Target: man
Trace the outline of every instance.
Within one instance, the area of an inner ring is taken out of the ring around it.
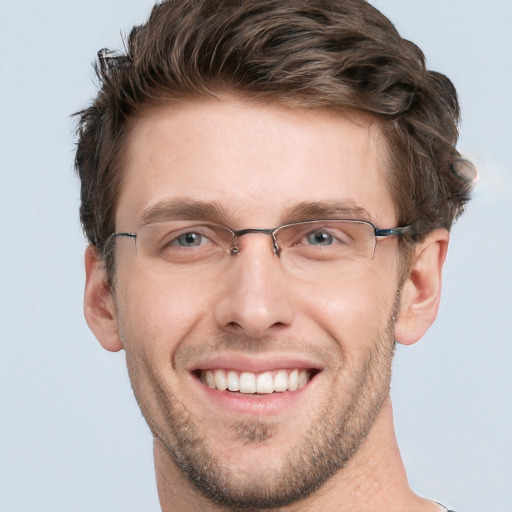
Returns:
[[[454,87],[445,76],[426,70],[421,50],[399,36],[390,21],[364,0],[312,1],[257,1],[169,0],[156,5],[147,23],[131,31],[125,54],[100,51],[101,88],[93,104],[81,113],[76,163],[82,183],[81,219],[90,244],[86,252],[85,317],[102,346],[111,351],[125,350],[133,390],[154,437],[154,454],[159,496],[163,511],[231,510],[356,511],[446,511],[442,505],[418,496],[409,488],[394,433],[389,392],[394,343],[412,344],[419,340],[436,318],[450,227],[468,199],[473,168],[455,150],[459,109]]]

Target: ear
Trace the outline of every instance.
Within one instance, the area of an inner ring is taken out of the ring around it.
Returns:
[[[86,280],[84,298],[84,315],[89,327],[100,343],[105,349],[113,352],[121,350],[123,347],[121,338],[118,330],[115,304],[111,289],[108,283],[107,274],[104,262],[99,256],[96,248],[90,246],[86,249],[85,256],[85,262]]]
[[[449,232],[445,229],[436,229],[427,235],[425,239],[416,246],[410,265],[409,273],[402,287],[400,306],[395,325],[395,338],[400,344],[410,345],[415,343],[421,339],[436,318],[441,298],[442,270],[446,257],[449,240]]]

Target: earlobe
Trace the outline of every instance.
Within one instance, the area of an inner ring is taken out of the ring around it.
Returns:
[[[106,350],[113,351],[120,351],[123,347],[117,324],[116,309],[112,292],[108,284],[107,273],[103,262],[99,257],[97,251],[94,247],[90,246],[86,250],[84,260],[85,260],[86,280],[84,298],[84,315],[89,327],[100,343]]]
[[[425,239],[417,245],[411,262],[409,272],[401,290],[400,305],[395,326],[395,338],[400,344],[410,345],[419,341],[430,327],[436,318],[441,298],[442,270],[446,256],[449,240],[449,232],[445,229],[436,229],[427,235]]]

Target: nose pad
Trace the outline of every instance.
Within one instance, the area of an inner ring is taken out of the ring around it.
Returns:
[[[281,249],[277,242],[276,236],[274,232],[271,232],[272,241],[273,249],[274,254],[279,257],[281,252]]]
[[[234,244],[232,248],[231,246],[230,253],[232,255],[236,255],[240,252],[239,241],[240,237],[252,233],[265,234],[270,236],[272,240],[272,248],[273,252],[276,256],[280,256],[281,249],[277,241],[276,234],[274,230],[262,228],[250,228],[248,229],[243,229],[235,232]]]
[[[258,240],[252,240],[231,261],[230,267],[223,276],[222,291],[215,307],[215,316],[219,328],[237,333],[243,333],[247,336],[255,339],[269,334],[270,331],[288,326],[292,323],[295,317],[295,312],[287,281],[288,277],[283,272],[280,261],[268,247],[268,239],[263,237]]]

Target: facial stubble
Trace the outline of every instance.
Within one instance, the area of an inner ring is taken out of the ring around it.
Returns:
[[[331,396],[310,426],[299,444],[286,453],[279,470],[273,472],[267,479],[257,478],[244,481],[228,467],[221,453],[216,453],[201,430],[198,420],[186,408],[177,395],[161,387],[146,361],[133,357],[127,350],[127,362],[133,389],[142,412],[154,436],[177,466],[205,497],[214,503],[228,509],[261,509],[286,506],[305,498],[318,489],[333,475],[345,466],[366,437],[384,401],[389,394],[392,361],[394,352],[394,316],[391,316],[385,329],[380,332],[362,368],[345,368],[345,378],[350,382],[351,396]],[[259,418],[251,421],[240,421],[230,426],[233,437],[253,448],[273,438],[282,429],[270,421]],[[155,401],[166,406],[162,416],[157,418],[150,404]],[[145,385],[140,383],[149,378]]]

